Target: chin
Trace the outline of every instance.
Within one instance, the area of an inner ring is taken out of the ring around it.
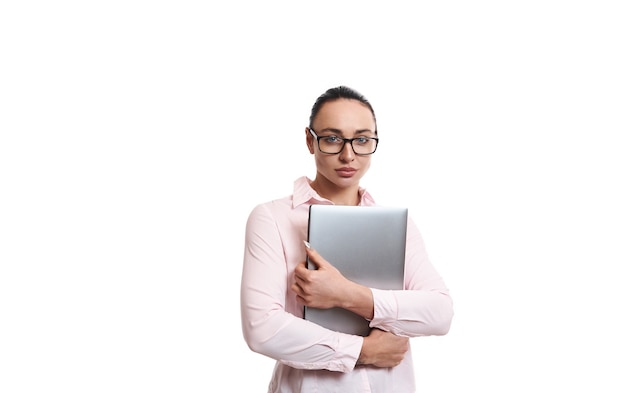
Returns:
[[[353,176],[351,177],[336,177],[336,180],[333,182],[339,187],[343,187],[341,188],[348,187],[358,185],[359,185],[361,177],[357,176]]]

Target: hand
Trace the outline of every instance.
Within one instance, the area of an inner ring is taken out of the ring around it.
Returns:
[[[398,336],[392,333],[383,331],[379,329],[372,329],[368,337],[364,337],[362,348],[357,364],[367,364],[383,368],[397,366],[403,360],[405,355],[409,348],[409,338]]]
[[[291,288],[296,295],[298,302],[307,306],[321,309],[336,307],[341,307],[344,303],[345,299],[349,297],[349,288],[355,284],[343,276],[340,271],[327,261],[315,250],[307,248],[306,251],[310,261],[317,265],[317,270],[312,270],[307,268],[306,262],[302,262],[296,266],[294,273],[295,281]]]

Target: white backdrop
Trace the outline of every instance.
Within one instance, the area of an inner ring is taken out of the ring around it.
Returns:
[[[0,9],[0,392],[265,392],[274,361],[249,351],[241,335],[238,301],[245,219],[255,204],[291,193],[292,182],[301,175],[314,176],[314,164],[306,149],[303,132],[314,99],[328,88],[344,83],[364,93],[375,107],[382,144],[363,183],[383,205],[407,205],[423,234],[432,259],[452,291],[456,313],[448,336],[413,339],[419,392],[624,391],[624,321],[625,203],[626,16],[620,1],[433,2],[408,6],[408,2],[265,2],[131,1],[3,2]]]

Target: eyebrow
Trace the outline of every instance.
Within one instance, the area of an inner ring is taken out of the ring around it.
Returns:
[[[326,128],[318,131],[316,131],[320,133],[324,132],[328,132],[342,135],[343,136],[344,134],[342,130],[331,128]],[[371,133],[375,134],[375,131],[373,131],[369,129],[360,129],[362,130],[357,130],[355,131],[355,135],[367,133]]]

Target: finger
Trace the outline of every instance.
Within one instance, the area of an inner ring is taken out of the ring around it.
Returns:
[[[306,284],[307,281],[302,277],[295,275],[294,278],[294,283],[298,285],[302,288],[303,285]]]
[[[309,261],[313,263],[318,268],[320,268],[329,264],[315,249],[311,248],[307,248],[306,251]]]
[[[294,272],[294,277],[301,280],[305,281],[307,279],[309,272],[309,270],[306,265],[306,262],[301,262],[295,267]]]
[[[294,283],[293,285],[292,283],[291,290],[298,296],[296,297],[301,297],[305,294],[302,288],[298,283]]]
[[[305,247],[305,251],[310,258],[312,256],[319,257],[319,254],[305,239],[304,243]]]

